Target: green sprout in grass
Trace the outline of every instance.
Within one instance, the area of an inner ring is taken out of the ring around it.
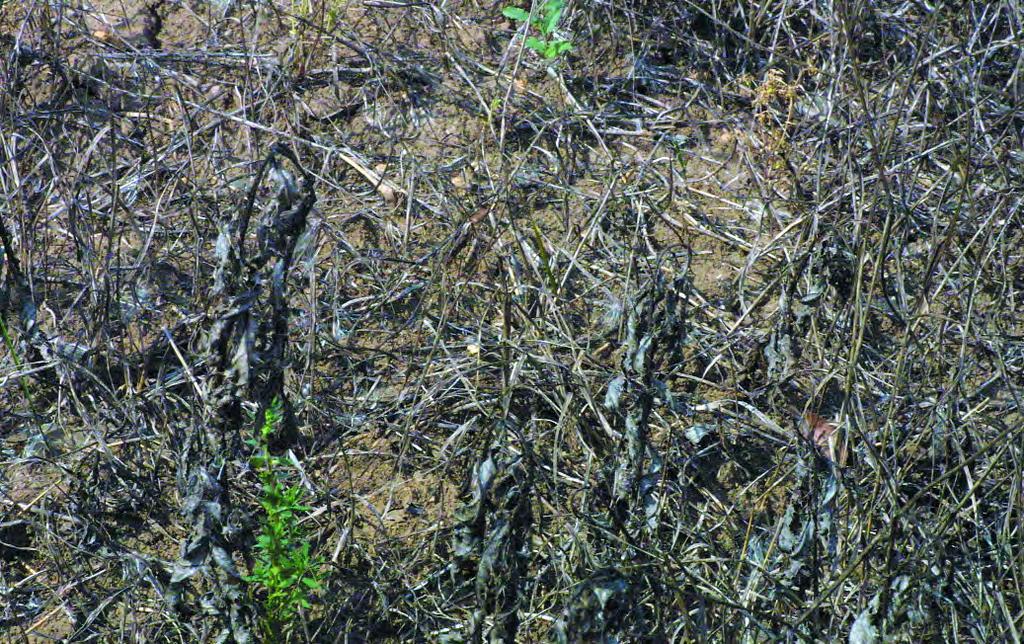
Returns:
[[[550,60],[554,59],[567,52],[572,50],[572,42],[556,37],[556,31],[565,6],[565,0],[546,0],[534,13],[518,7],[508,6],[503,9],[503,15],[515,21],[527,23],[535,27],[539,33],[540,37],[531,35],[525,40],[525,45]]]
[[[256,440],[247,441],[258,451],[251,459],[251,464],[257,471],[262,484],[262,495],[260,503],[265,513],[261,531],[256,540],[256,563],[246,581],[258,587],[264,596],[260,626],[269,641],[275,641],[284,636],[300,610],[310,608],[310,599],[313,593],[322,589],[323,562],[312,554],[309,536],[299,522],[300,517],[308,513],[310,508],[302,504],[303,489],[299,486],[289,486],[284,483],[286,471],[290,466],[286,459],[270,454],[269,440],[280,424],[283,414],[281,401],[276,397],[266,412]]]

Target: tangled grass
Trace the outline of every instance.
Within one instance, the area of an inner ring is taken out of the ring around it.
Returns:
[[[1024,627],[1021,402],[1024,379],[1024,216],[1021,9],[1016,2],[826,2],[817,0],[568,2],[558,27],[574,48],[554,63],[526,49],[500,3],[220,1],[55,0],[6,5],[0,15],[0,305],[4,334],[0,371],[0,631],[8,641],[247,641],[257,639],[261,608],[245,580],[254,565],[261,485],[245,442],[275,396],[283,402],[281,427],[268,448],[292,465],[312,510],[300,520],[313,552],[326,562],[322,591],[288,630],[292,641],[1018,641]]]

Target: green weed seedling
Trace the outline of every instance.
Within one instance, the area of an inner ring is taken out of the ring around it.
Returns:
[[[313,0],[291,0],[291,23],[290,34],[294,39],[299,33],[301,23],[314,20],[317,14]],[[340,23],[344,12],[344,6],[341,0],[328,0],[326,4],[326,11],[324,15],[323,29],[329,32]]]
[[[531,24],[539,32],[540,36],[531,35],[525,40],[525,45],[550,60],[554,59],[572,50],[572,43],[566,39],[556,38],[555,34],[565,6],[565,0],[546,0],[534,14],[519,7],[508,6],[503,9],[503,15],[515,21]]]
[[[262,485],[261,505],[265,513],[261,531],[256,540],[256,564],[246,580],[260,589],[265,595],[260,625],[269,641],[275,641],[283,636],[300,610],[310,608],[310,599],[313,593],[322,589],[323,561],[312,555],[309,536],[299,522],[300,517],[309,512],[310,508],[302,504],[303,491],[301,487],[285,485],[284,479],[291,466],[286,459],[270,454],[269,439],[278,428],[283,417],[281,401],[276,397],[267,410],[256,440],[247,441],[257,450],[250,462],[258,472]]]

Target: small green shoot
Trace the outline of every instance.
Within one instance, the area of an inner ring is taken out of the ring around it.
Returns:
[[[22,366],[15,346],[2,316],[0,314],[0,336],[2,336],[3,342],[10,354],[14,363],[16,369],[20,370]],[[23,393],[27,401],[31,402],[31,395],[28,385],[27,377],[21,376],[19,380]]]
[[[546,59],[552,60],[572,50],[572,42],[556,37],[556,32],[565,7],[565,0],[546,0],[539,10],[533,13],[519,7],[509,6],[505,7],[502,12],[504,16],[518,22],[528,23],[537,29],[541,37],[530,35],[525,42],[526,46],[542,55]]]
[[[303,22],[310,22],[315,19],[317,8],[312,0],[291,0],[290,35],[294,38],[298,36]],[[327,0],[323,23],[323,29],[330,32],[343,20],[344,8],[341,0]]]
[[[284,483],[285,472],[290,466],[287,459],[272,455],[269,449],[269,440],[280,424],[283,414],[281,401],[276,397],[267,410],[256,440],[247,441],[257,450],[250,462],[258,472],[262,485],[262,496],[260,503],[265,512],[262,528],[256,540],[256,563],[246,581],[260,587],[265,594],[260,625],[268,641],[278,641],[292,623],[300,609],[311,608],[310,599],[313,593],[322,589],[323,561],[312,555],[309,536],[299,522],[300,517],[311,510],[302,503],[303,489],[299,486],[289,486]]]

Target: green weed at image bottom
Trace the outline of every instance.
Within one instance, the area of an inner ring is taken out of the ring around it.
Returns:
[[[311,607],[310,600],[314,593],[322,589],[323,561],[313,555],[309,535],[300,523],[301,517],[311,509],[302,504],[303,490],[299,485],[285,485],[286,470],[290,467],[286,459],[270,454],[269,440],[278,427],[283,417],[281,400],[275,398],[266,412],[256,440],[247,441],[258,450],[251,463],[258,473],[262,484],[261,504],[265,513],[261,530],[256,539],[256,561],[251,574],[244,578],[254,586],[253,592],[262,602],[260,626],[267,641],[276,641],[287,635],[300,611]]]

